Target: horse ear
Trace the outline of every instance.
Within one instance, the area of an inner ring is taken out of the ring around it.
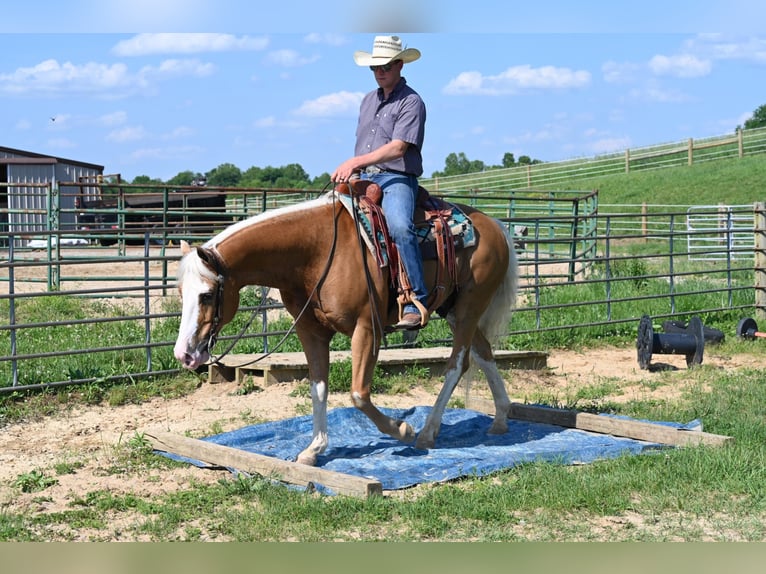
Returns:
[[[204,247],[198,246],[196,249],[198,255],[202,261],[215,268],[215,263],[214,258],[210,251]]]
[[[192,249],[190,245],[187,241],[183,240],[180,241],[181,253],[182,255],[186,255],[192,251]]]

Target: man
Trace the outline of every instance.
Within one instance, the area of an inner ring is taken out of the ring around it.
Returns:
[[[405,305],[401,319],[394,328],[408,330],[421,328],[428,320],[426,308],[428,292],[423,277],[423,265],[413,222],[413,218],[418,189],[417,179],[423,172],[421,151],[423,143],[426,114],[425,104],[401,74],[403,65],[417,60],[421,52],[412,48],[403,49],[401,39],[396,36],[375,36],[372,53],[356,51],[353,58],[358,66],[369,66],[379,88],[368,93],[361,103],[356,136],[355,155],[338,166],[330,178],[335,182],[345,182],[357,174],[378,184],[383,192],[382,206],[386,216],[390,235],[396,246],[412,287],[412,298],[418,300]]]

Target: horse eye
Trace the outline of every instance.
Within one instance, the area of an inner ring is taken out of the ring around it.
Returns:
[[[200,304],[205,305],[210,305],[213,303],[214,297],[213,299],[213,294],[210,292],[206,292],[201,294],[200,294],[199,298]]]

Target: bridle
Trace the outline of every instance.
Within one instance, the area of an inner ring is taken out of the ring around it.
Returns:
[[[216,287],[215,306],[213,319],[206,347],[209,354],[212,356],[212,349],[217,341],[219,330],[221,329],[223,317],[223,303],[225,280],[225,267],[219,255],[213,249],[206,252],[213,256],[209,258],[205,257],[203,260],[212,265],[216,274]]]

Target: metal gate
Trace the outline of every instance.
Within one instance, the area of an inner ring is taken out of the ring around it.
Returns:
[[[751,206],[693,206],[687,209],[686,221],[687,225],[687,248],[689,260],[720,260],[724,258],[739,259],[752,258],[754,246],[754,213],[746,210]]]

